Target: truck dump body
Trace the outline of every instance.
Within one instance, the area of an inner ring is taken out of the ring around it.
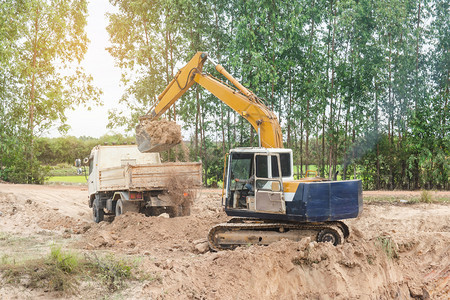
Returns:
[[[181,178],[194,188],[200,187],[202,182],[202,165],[198,162],[174,162],[162,163],[160,159],[159,153],[141,153],[138,149],[136,145],[119,145],[107,146],[96,146],[91,153],[90,168],[90,183],[89,187],[91,195],[101,192],[128,191],[144,191],[167,190],[169,184],[174,177]]]
[[[248,210],[225,208],[227,215],[232,216],[237,216],[289,221],[304,222],[316,222],[333,221],[357,217],[362,211],[363,207],[362,188],[362,184],[361,180],[350,180],[348,181],[333,181],[311,182],[299,183],[294,195],[292,201],[286,201],[286,214],[276,214],[253,212]]]
[[[201,163],[191,163],[181,162],[179,163],[163,163],[155,164],[133,165],[127,165],[123,167],[110,168],[99,170],[99,183],[98,190],[103,191],[129,190],[136,191],[145,191],[166,189],[171,180],[175,176],[179,176],[187,181],[192,182],[193,186],[191,187],[200,187],[202,179],[201,170]]]
[[[158,153],[141,153],[135,145],[101,145],[94,147],[89,158],[89,176],[88,180],[89,200],[88,204],[93,210],[93,220],[97,223],[102,221],[105,214],[118,216],[126,212],[139,212],[149,216],[159,215],[163,213],[168,213],[170,217],[190,215],[190,207],[196,196],[196,190],[202,186],[202,164],[198,162],[174,162],[162,163]]]

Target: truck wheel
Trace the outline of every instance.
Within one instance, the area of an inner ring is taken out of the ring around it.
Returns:
[[[115,216],[118,216],[127,212],[139,212],[139,203],[136,203],[128,201],[124,201],[120,199],[116,201]]]
[[[104,217],[104,210],[98,208],[98,204],[94,202],[93,205],[93,219],[95,223],[99,223],[99,222],[103,221]]]
[[[124,213],[123,208],[123,202],[120,198],[118,201],[117,199],[115,211],[115,216],[119,216]]]

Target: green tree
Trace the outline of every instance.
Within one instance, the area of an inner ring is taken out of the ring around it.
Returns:
[[[7,86],[1,95],[4,105],[2,111],[3,116],[11,116],[1,120],[17,138],[16,144],[8,144],[2,156],[5,165],[19,169],[27,176],[21,177],[20,182],[42,182],[42,176],[35,156],[34,143],[35,137],[46,131],[52,126],[59,122],[59,130],[64,133],[67,129],[65,111],[80,105],[98,104],[101,91],[92,85],[92,77],[86,74],[79,65],[87,49],[88,40],[84,29],[86,24],[87,8],[87,1],[83,0],[47,1],[27,0],[17,1],[10,3],[1,2],[1,8],[2,20],[11,21],[11,12],[15,12],[14,21],[1,33],[9,36],[8,55],[2,67],[0,77],[9,79],[11,84]],[[25,154],[25,163],[19,163],[11,153],[18,153]],[[2,176],[7,179],[11,178],[6,172],[2,172]]]

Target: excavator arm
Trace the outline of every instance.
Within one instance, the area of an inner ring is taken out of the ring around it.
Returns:
[[[260,146],[267,148],[283,148],[281,128],[276,116],[257,96],[243,86],[234,78],[219,64],[215,64],[216,70],[227,78],[237,89],[231,87],[210,75],[202,72],[203,65],[207,58],[207,53],[203,52],[197,52],[195,56],[188,62],[188,64],[178,71],[174,78],[159,96],[156,105],[151,109],[147,115],[141,117],[140,120],[155,120],[170,108],[175,102],[179,98],[196,82],[210,92],[238,113],[248,121],[258,133],[260,140]],[[152,146],[149,135],[142,130],[140,130],[138,125],[136,132],[138,147],[141,152],[152,152]]]

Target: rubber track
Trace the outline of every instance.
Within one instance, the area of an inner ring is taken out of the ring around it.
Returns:
[[[230,245],[222,246],[216,243],[214,236],[217,232],[221,231],[225,232],[229,230],[269,230],[278,231],[280,227],[291,230],[312,230],[318,233],[324,229],[329,229],[339,234],[341,244],[347,238],[349,234],[347,225],[344,223],[339,221],[315,223],[301,223],[291,222],[273,223],[273,221],[256,219],[236,218],[232,218],[229,222],[216,225],[210,229],[208,236],[208,242],[211,249],[216,251],[232,249],[241,245]],[[243,223],[248,222],[250,223]]]

